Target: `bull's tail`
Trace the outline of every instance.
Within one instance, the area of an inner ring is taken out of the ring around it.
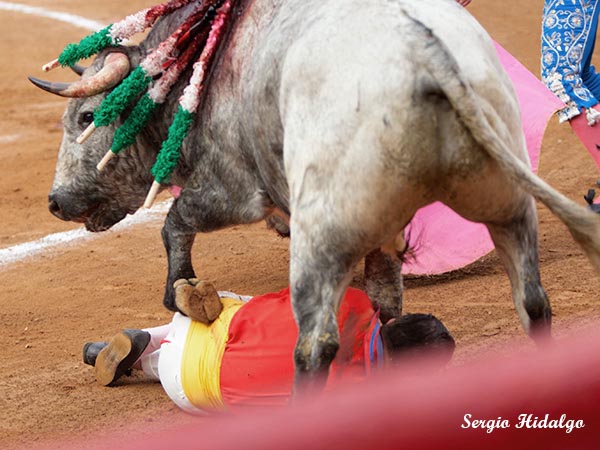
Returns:
[[[442,42],[422,23],[406,14],[414,26],[414,35],[418,36],[414,44],[418,46],[427,69],[442,90],[461,120],[471,133],[473,137],[502,168],[511,179],[545,205],[566,224],[573,237],[581,246],[598,271],[600,271],[600,215],[591,211],[587,208],[577,204],[554,189],[541,179],[523,162],[512,153],[490,124],[487,117],[496,118],[495,123],[503,123],[496,113],[487,103],[478,101],[474,92],[462,76],[456,61]]]

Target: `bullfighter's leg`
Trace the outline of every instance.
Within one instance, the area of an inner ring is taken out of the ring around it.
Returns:
[[[253,223],[262,219],[269,213],[268,202],[259,191],[241,191],[237,185],[235,198],[224,188],[218,189],[208,183],[197,189],[185,188],[174,202],[166,218],[162,231],[163,242],[167,252],[168,260],[168,272],[163,303],[169,310],[178,311],[174,283],[180,279],[190,280],[196,277],[191,258],[191,252],[196,233],[214,231],[233,224]]]
[[[183,279],[177,280],[174,284],[176,295],[175,303],[178,310],[193,320],[205,324],[209,324],[218,318],[223,308],[218,292],[212,283],[194,278],[189,279]]]
[[[291,227],[290,266],[290,281],[293,309],[299,330],[299,334],[294,353],[295,371],[294,395],[308,395],[319,392],[325,385],[330,365],[334,358],[339,347],[339,336],[337,318],[338,306],[350,280],[351,269],[362,255],[353,255],[340,250],[354,247],[347,245],[343,230],[337,230],[320,228],[319,233],[305,231],[292,215]]]
[[[534,340],[540,342],[550,337],[551,319],[551,309],[549,301],[540,281],[538,251],[537,215],[533,199],[527,198],[520,214],[501,224],[496,223],[487,225],[499,255],[508,273],[510,279],[514,304],[523,327]]]
[[[400,234],[399,237],[387,248],[378,248],[370,252],[365,259],[365,269],[364,271],[366,291],[375,308],[379,308],[381,321],[385,323],[393,318],[400,318],[402,311],[402,300],[403,280],[401,271],[402,269],[402,254],[404,253],[406,244]]]

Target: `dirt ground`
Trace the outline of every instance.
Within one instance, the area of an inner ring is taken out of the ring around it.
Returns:
[[[132,376],[111,389],[95,385],[93,371],[80,360],[84,341],[106,339],[124,327],[148,327],[168,322],[170,315],[161,304],[167,262],[160,238],[161,218],[148,223],[108,232],[21,261],[0,266],[0,428],[0,448],[24,448],[49,439],[63,440],[102,430],[109,432],[123,428],[128,423],[143,423],[158,427],[170,421],[185,422],[192,418],[176,410],[159,386]],[[60,118],[67,101],[35,89],[26,79],[27,74],[42,76],[40,66],[56,56],[66,43],[79,40],[87,31],[59,21],[0,9],[0,53],[3,63],[0,70],[0,250],[58,232],[74,229],[79,225],[58,221],[47,210],[47,198],[62,132]],[[532,345],[521,329],[511,301],[508,281],[494,253],[466,269],[436,277],[412,277],[406,281],[405,311],[431,312],[441,318],[455,336],[458,346],[454,364],[464,364],[486,351],[509,353],[507,341],[528,352]],[[216,281],[217,287],[245,294],[258,294],[287,286],[288,244],[259,224],[198,236],[194,257],[203,278]],[[600,320],[599,282],[590,265],[563,226],[547,209],[539,206],[542,279],[553,305],[555,336],[563,337]],[[539,31],[543,0],[516,1],[474,0],[469,8],[494,38],[537,75],[539,71]],[[594,164],[567,125],[561,126],[552,118],[544,140],[539,172],[548,182],[578,202],[599,177]],[[109,23],[156,1],[28,0],[19,2]],[[67,71],[57,71],[46,78],[74,79]],[[358,269],[353,283],[360,287],[362,279]]]

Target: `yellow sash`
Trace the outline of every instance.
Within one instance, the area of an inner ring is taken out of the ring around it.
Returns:
[[[229,328],[232,318],[245,302],[228,298],[220,298],[223,305],[223,310],[217,319],[209,325],[194,321],[191,322],[187,336],[182,359],[181,376],[182,385],[185,395],[193,405],[203,409],[222,410],[226,409],[220,389],[220,373],[221,363],[228,337]]]

